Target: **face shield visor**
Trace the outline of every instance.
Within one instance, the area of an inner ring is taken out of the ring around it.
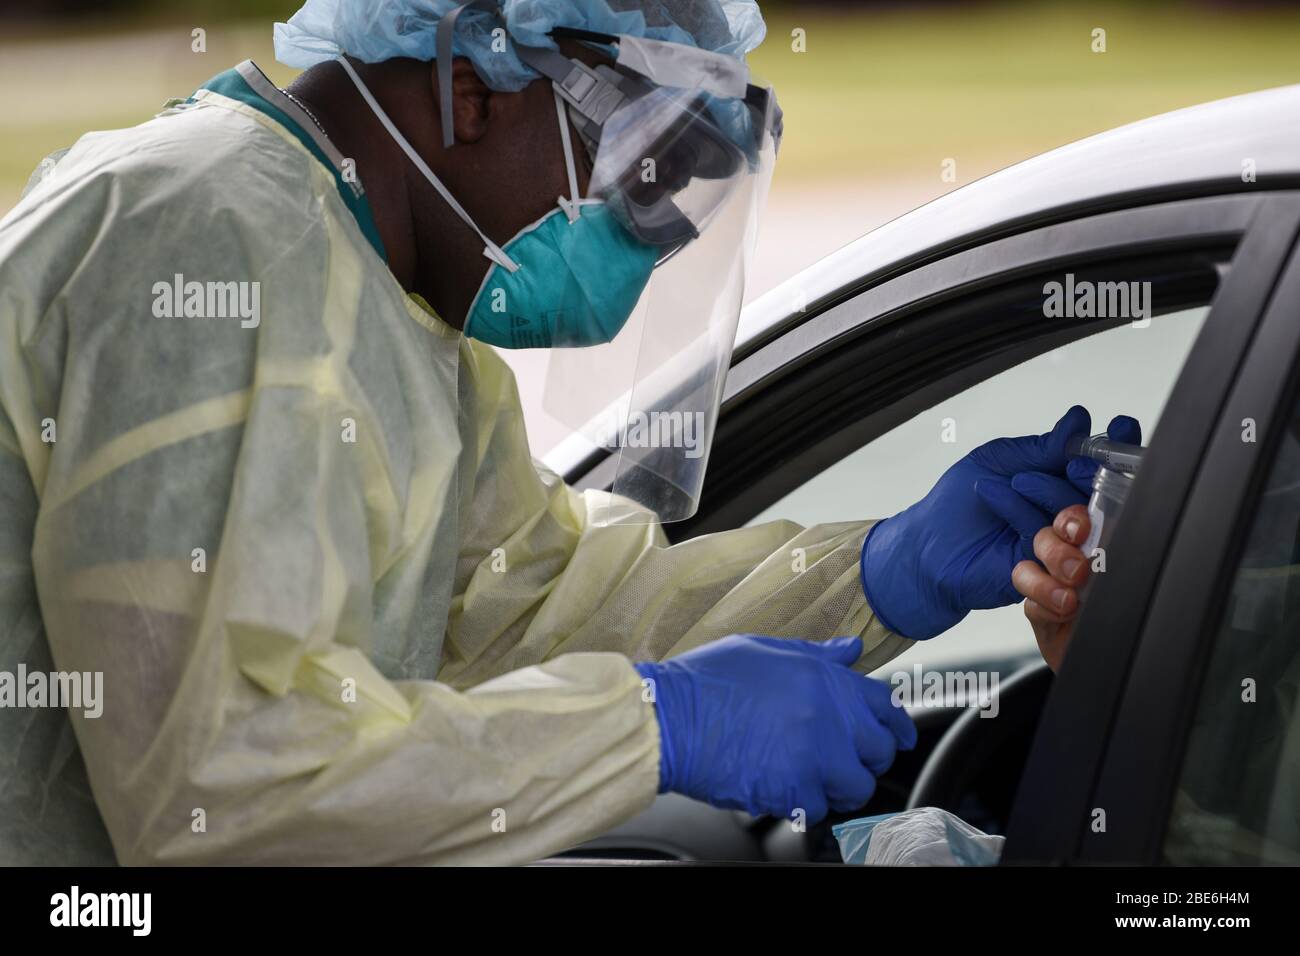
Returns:
[[[781,133],[780,113],[773,92],[750,84],[746,66],[738,59],[675,44],[556,30],[599,45],[614,58],[614,65],[591,67],[553,51],[525,47],[520,58],[553,80],[582,144],[593,157],[593,171],[585,200],[603,202],[631,237],[655,250],[655,268],[630,315],[609,342],[570,349],[558,340],[548,354],[543,396],[545,412],[572,430],[569,451],[605,451],[613,456],[612,495],[604,497],[596,520],[602,524],[682,521],[697,510],[745,289]]]

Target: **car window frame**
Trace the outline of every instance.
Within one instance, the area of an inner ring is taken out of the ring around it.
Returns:
[[[1086,216],[1007,237],[933,261],[819,310],[731,367],[698,515],[664,527],[673,542],[741,525],[810,478],[891,429],[940,402],[1037,355],[1095,333],[1126,324],[1127,320],[1047,320],[1040,316],[986,332],[983,351],[954,348],[951,356],[925,356],[921,333],[928,326],[943,329],[953,343],[976,327],[962,319],[988,308],[981,300],[1012,284],[1060,276],[1062,269],[1092,268],[1107,276],[1114,263],[1230,253],[1270,192],[1179,200]],[[883,349],[891,349],[897,377],[873,381],[878,395],[840,410],[836,420],[801,421],[819,391],[818,380],[829,366],[852,371]],[[616,456],[604,456],[567,476],[576,488],[609,488]],[[1160,309],[1162,314],[1205,301],[1192,295],[1186,302],[1166,301]],[[914,360],[931,362],[923,375],[907,377]],[[1015,334],[1010,345],[998,337],[1009,329]]]
[[[1295,391],[1300,357],[1300,324],[1294,316],[1300,290],[1300,194],[1278,194],[1259,206],[1164,411],[1165,421],[1178,421],[1178,430],[1157,432],[1111,546],[1111,555],[1138,554],[1142,559],[1109,564],[1107,573],[1096,581],[1039,725],[1013,809],[1003,863],[1158,864],[1207,655],[1262,483],[1272,462],[1278,411]],[[1240,422],[1247,408],[1258,422],[1260,439],[1253,455],[1241,455]],[[1206,553],[1226,556],[1219,562],[1205,562]]]

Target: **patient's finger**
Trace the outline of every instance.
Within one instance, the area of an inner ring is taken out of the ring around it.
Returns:
[[[1057,616],[1052,614],[1033,601],[1025,600],[1025,613],[1031,625],[1038,646],[1044,660],[1054,672],[1059,670],[1070,643],[1072,635],[1072,625],[1057,620]]]
[[[1052,523],[1052,527],[1061,539],[1071,544],[1081,546],[1087,539],[1090,529],[1090,520],[1086,507],[1082,505],[1076,505],[1065,508],[1057,514]]]
[[[1042,528],[1034,538],[1034,555],[1052,577],[1061,583],[1071,587],[1078,587],[1086,578],[1088,572],[1085,559],[1081,550],[1063,539],[1054,528]]]
[[[1058,624],[1067,622],[1078,609],[1078,598],[1075,589],[1057,580],[1035,562],[1027,560],[1017,564],[1012,570],[1012,582],[1017,591],[1027,599],[1026,615],[1031,621]]]

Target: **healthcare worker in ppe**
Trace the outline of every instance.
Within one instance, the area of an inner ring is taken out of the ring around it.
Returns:
[[[275,34],[278,58],[307,71],[284,92],[247,61],[134,129],[89,134],[46,162],[0,232],[0,671],[103,675],[99,706],[0,708],[0,856],[10,863],[501,863],[543,858],[628,819],[667,789],[762,814],[856,809],[915,730],[882,685],[859,676],[975,609],[1015,601],[1009,572],[1052,513],[1083,497],[1065,478],[1067,436],[1088,431],[1087,412],[1074,408],[1049,435],[993,443],[957,464],[921,504],[884,522],[854,521],[805,529],[782,521],[667,545],[661,524],[694,511],[781,119],[773,94],[752,82],[742,58],[764,35],[758,8],[747,0],[503,0],[459,6],[447,0],[312,0]],[[612,451],[610,491],[580,493],[531,460],[514,380],[494,348],[551,348],[545,407],[581,441]]]

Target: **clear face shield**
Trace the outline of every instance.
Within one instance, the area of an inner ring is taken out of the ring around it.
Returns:
[[[630,315],[608,343],[566,349],[561,341],[548,354],[543,403],[548,414],[571,428],[584,450],[605,449],[615,457],[612,491],[596,518],[602,524],[682,521],[697,510],[745,289],[781,133],[781,115],[772,91],[749,84],[747,67],[737,59],[681,46],[634,38],[583,34],[579,38],[617,48],[615,66],[589,67],[554,51],[525,48],[520,58],[552,79],[595,166],[586,199],[601,201],[630,235],[655,251],[655,268]]]

